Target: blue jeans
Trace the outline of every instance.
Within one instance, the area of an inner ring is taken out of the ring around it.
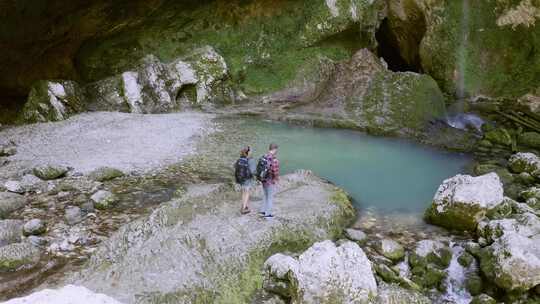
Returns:
[[[263,185],[263,189],[264,195],[263,204],[261,209],[261,213],[264,213],[264,215],[270,215],[272,214],[273,198],[275,191],[275,185],[271,184],[267,184],[269,185]]]

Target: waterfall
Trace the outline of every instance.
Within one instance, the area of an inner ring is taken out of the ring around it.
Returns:
[[[484,123],[483,119],[477,115],[472,113],[465,113],[465,101],[464,101],[466,93],[465,86],[465,81],[467,58],[467,51],[469,40],[469,29],[470,25],[469,0],[462,0],[462,11],[459,34],[461,39],[457,53],[456,64],[456,93],[457,100],[448,110],[446,119],[446,123],[454,128],[465,130],[472,129],[482,134],[481,127]]]
[[[456,95],[459,100],[462,100],[465,96],[465,79],[467,59],[467,53],[469,30],[469,0],[462,0],[462,13],[460,25],[460,32],[461,40],[458,51],[456,64],[457,68],[457,80]]]
[[[450,244],[452,251],[452,258],[449,266],[447,270],[447,274],[446,283],[447,289],[446,293],[443,297],[443,300],[449,301],[450,303],[463,304],[468,304],[472,299],[471,294],[466,290],[465,286],[466,274],[471,271],[475,271],[476,266],[474,264],[469,267],[472,269],[467,269],[460,265],[458,261],[459,256],[464,252],[464,248],[462,246],[452,243]]]
[[[479,133],[482,133],[481,126],[485,123],[483,119],[479,116],[473,113],[457,113],[452,115],[447,115],[446,119],[446,123],[451,127],[463,130],[468,130],[472,129]],[[457,101],[462,102],[463,101]]]

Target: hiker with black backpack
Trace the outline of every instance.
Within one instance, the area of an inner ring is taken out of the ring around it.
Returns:
[[[247,214],[250,212],[249,205],[249,201],[250,193],[253,187],[254,183],[254,179],[253,179],[256,168],[255,161],[251,157],[251,148],[248,146],[240,151],[240,157],[235,164],[235,179],[242,193],[242,201],[241,214]]]
[[[264,199],[262,207],[259,213],[265,218],[269,219],[273,218],[272,209],[273,203],[273,199],[279,179],[279,160],[277,159],[277,155],[278,145],[274,143],[269,145],[269,149],[267,153],[259,159],[257,166],[256,176],[258,180],[262,182],[264,195]]]

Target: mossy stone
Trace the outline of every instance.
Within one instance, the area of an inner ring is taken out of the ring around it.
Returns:
[[[473,296],[479,295],[483,290],[483,281],[481,277],[477,274],[471,274],[466,278],[465,282],[465,286],[467,290]]]
[[[503,128],[497,128],[484,134],[484,138],[489,141],[493,143],[499,144],[505,146],[510,146],[512,143],[512,138],[510,134],[507,129]]]
[[[92,171],[89,175],[89,177],[94,180],[97,181],[101,182],[111,180],[120,177],[124,176],[123,172],[117,169],[109,167],[102,167]]]
[[[469,267],[474,260],[474,258],[471,254],[467,252],[463,252],[458,258],[458,263],[464,267]]]

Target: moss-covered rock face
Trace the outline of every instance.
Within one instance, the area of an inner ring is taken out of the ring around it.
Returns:
[[[77,83],[73,81],[61,80],[56,81],[39,81],[34,84],[31,89],[26,103],[22,111],[20,120],[27,122],[36,122],[57,121],[66,119],[72,114],[80,112],[84,109],[83,95],[83,91]]]
[[[379,74],[375,78],[370,89],[364,97],[361,107],[365,123],[374,130],[379,129],[382,133],[393,134],[405,133],[408,134],[416,134],[419,130],[423,129],[428,120],[442,117],[445,111],[443,95],[435,82],[430,76],[407,72],[403,73],[398,73]]]
[[[88,107],[93,110],[111,110],[138,113],[159,113],[170,112],[194,105],[202,105],[210,101],[216,103],[231,102],[232,94],[231,88],[223,83],[228,76],[228,68],[224,58],[220,55],[210,46],[205,46],[191,51],[186,55],[166,64],[153,55],[148,55],[141,59],[136,67],[123,73],[86,85]]]
[[[230,68],[233,79],[248,94],[266,93],[283,88],[295,78],[297,70],[309,59],[320,54],[331,59],[344,59],[351,55],[351,52],[362,47],[375,47],[374,32],[383,16],[385,5],[384,1],[318,1],[264,0],[266,1],[232,1],[228,2],[214,1],[195,6],[176,3],[150,17],[139,27],[133,28],[103,39],[88,42],[80,50],[77,57],[77,66],[83,78],[94,81],[130,69],[137,60],[148,54],[154,54],[166,63],[184,54],[188,50],[206,45],[210,45],[225,58]]]
[[[324,83],[325,87],[319,97],[309,104],[300,106],[295,110],[305,113],[311,113],[327,121],[337,120],[349,128],[362,129],[375,134],[410,136],[418,136],[424,128],[427,122],[432,119],[443,117],[445,113],[444,98],[435,81],[428,76],[410,72],[393,72],[388,70],[384,62],[367,49],[361,49],[353,55],[350,60],[337,64],[330,81]]]
[[[540,53],[535,51],[540,45],[540,27],[534,24],[540,10],[540,2],[536,0],[480,1],[441,1],[416,1],[422,3],[426,17],[427,31],[420,48],[420,54],[423,69],[437,80],[446,92],[463,95],[513,96],[518,97],[536,88],[540,80]]]

